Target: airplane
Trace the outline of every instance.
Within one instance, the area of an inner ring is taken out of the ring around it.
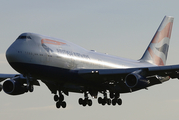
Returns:
[[[67,104],[64,99],[64,95],[69,96],[69,93],[72,92],[84,94],[84,98],[79,98],[78,103],[83,106],[92,106],[92,99],[90,99],[89,95],[93,98],[97,99],[99,104],[104,105],[122,105],[122,100],[120,94],[137,91],[142,89],[146,89],[151,86],[162,83],[170,79],[179,78],[179,65],[166,65],[167,56],[173,23],[174,18],[170,16],[165,16],[143,55],[139,60],[133,60],[96,52],[93,50],[88,50],[68,41],[63,40],[34,33],[22,33],[6,51],[6,58],[11,67],[19,73],[17,74],[0,74],[0,82],[4,82],[0,86],[0,90],[1,90],[10,95],[21,95],[25,93],[34,91],[34,85],[40,86],[39,81],[43,82],[49,89],[54,96],[54,100],[57,108],[66,108]],[[99,93],[104,97],[98,97]]]

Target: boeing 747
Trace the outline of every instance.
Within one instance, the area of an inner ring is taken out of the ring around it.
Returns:
[[[0,85],[1,90],[10,95],[20,95],[29,92],[33,92],[34,88],[34,85],[40,86],[39,81],[44,82],[54,96],[54,100],[57,108],[65,108],[67,104],[64,99],[64,95],[69,96],[69,92],[83,93],[85,98],[79,98],[78,103],[83,106],[92,106],[92,101],[89,96],[97,99],[99,104],[106,105],[121,105],[122,101],[119,94],[137,91],[137,90],[146,89],[150,86],[162,83],[170,79],[179,78],[179,65],[174,65],[166,66],[167,57],[173,22],[174,18],[169,16],[165,16],[146,50],[140,60],[132,60],[96,52],[97,51],[90,51],[68,41],[63,40],[32,33],[24,33],[20,35],[10,47],[6,50],[6,56],[8,63],[20,74],[0,74],[0,82],[4,83]],[[98,94],[103,94],[103,97],[99,97]]]

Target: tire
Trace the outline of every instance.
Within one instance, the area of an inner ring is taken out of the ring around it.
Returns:
[[[61,106],[60,102],[56,102],[56,108],[60,108]]]
[[[78,101],[81,106],[83,102],[83,101],[82,97],[81,99],[80,97]]]
[[[102,99],[102,105],[104,106],[106,103],[105,99]]]
[[[119,98],[117,101],[118,105],[122,105],[122,99]]]
[[[88,101],[88,106],[92,106],[92,100],[90,98]]]
[[[64,96],[61,94],[59,97],[59,101],[63,101],[64,100]]]
[[[118,100],[114,99],[112,101],[112,105],[115,106],[117,101]]]
[[[66,102],[64,100],[61,104],[62,108],[66,108]]]
[[[107,104],[110,105],[111,105],[111,99],[107,99]]]
[[[58,101],[59,99],[58,95],[54,95],[54,101]]]
[[[102,98],[100,96],[98,99],[98,103],[101,104],[102,102]]]
[[[87,105],[86,101],[84,100],[82,104],[84,107]]]

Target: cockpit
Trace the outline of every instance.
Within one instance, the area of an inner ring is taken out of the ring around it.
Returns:
[[[31,39],[31,37],[26,35],[21,35],[16,39]]]

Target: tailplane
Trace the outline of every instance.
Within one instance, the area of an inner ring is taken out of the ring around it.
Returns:
[[[140,60],[141,61],[145,61],[150,63],[153,64],[160,66],[162,66],[166,64],[167,56],[169,47],[169,43],[171,35],[172,27],[174,18],[169,16],[165,16],[159,27],[156,32],[148,47]]]

